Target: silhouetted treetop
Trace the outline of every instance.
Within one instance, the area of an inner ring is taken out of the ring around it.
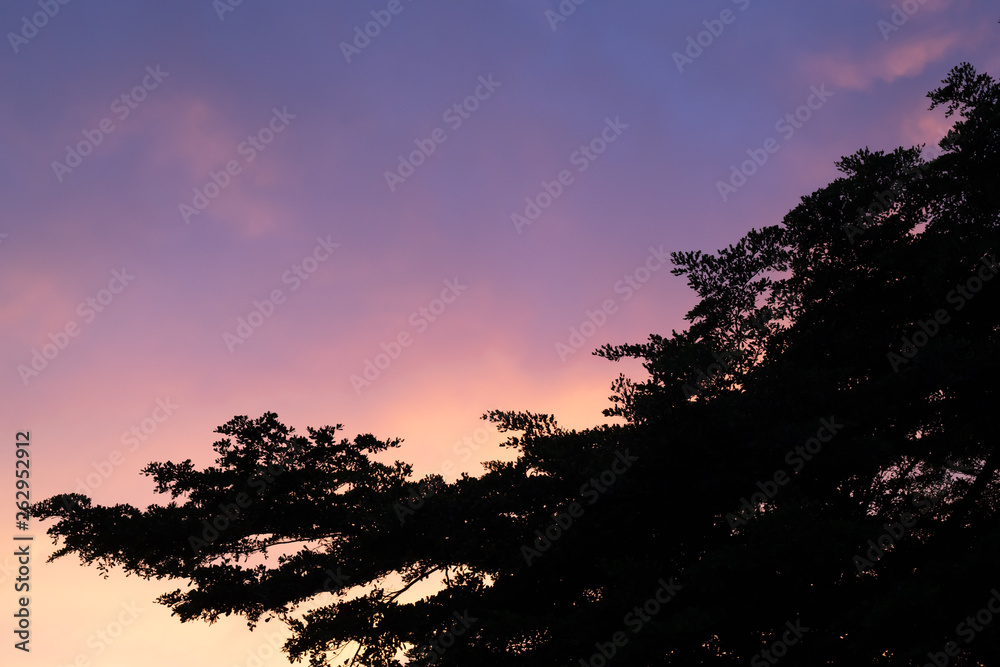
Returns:
[[[991,600],[1000,541],[998,455],[993,419],[1000,368],[1000,284],[996,254],[1000,246],[1000,125],[997,82],[963,62],[928,97],[958,119],[932,160],[923,159],[920,146],[884,151],[865,148],[835,163],[842,176],[803,199],[776,225],[754,230],[718,253],[673,252],[674,275],[684,277],[701,300],[685,317],[691,326],[641,343],[603,346],[595,353],[607,359],[639,358],[649,377],[614,381],[608,415],[624,419],[581,431],[560,428],[552,415],[498,410],[483,416],[509,436],[514,462],[488,462],[481,477],[413,479],[411,465],[372,460],[401,444],[367,435],[339,438],[340,424],[297,435],[273,414],[236,418],[218,429],[216,465],[198,470],[191,461],[152,463],[143,471],[171,501],[141,510],[129,505],[97,506],[78,494],[54,496],[33,508],[61,547],[52,558],[75,554],[85,563],[189,584],[158,598],[185,621],[239,613],[251,624],[277,617],[291,626],[288,657],[324,666],[343,650],[352,664],[388,667],[415,660],[462,666],[599,664],[642,665],[758,665],[781,652],[786,665],[921,665],[938,653],[957,665],[1000,664],[1000,639],[992,629],[966,637],[958,625]],[[943,653],[955,641],[959,656]]]

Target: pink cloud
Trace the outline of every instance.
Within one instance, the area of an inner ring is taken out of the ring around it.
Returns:
[[[54,276],[28,272],[13,272],[6,275],[2,287],[5,297],[0,303],[0,322],[8,331],[18,325],[33,332],[32,338],[41,339],[44,332],[61,330],[69,320],[78,320],[75,310],[77,303],[60,288],[60,280]]]
[[[928,153],[937,150],[936,146],[953,126],[956,118],[944,118],[944,113],[940,109],[933,112],[927,112],[927,102],[923,100],[901,119],[900,124],[903,145],[911,145],[926,144]]]
[[[838,88],[861,90],[868,89],[877,79],[889,83],[899,78],[919,75],[929,63],[938,61],[963,39],[956,31],[942,36],[928,36],[888,45],[888,49],[880,46],[872,49],[865,55],[843,52],[836,55],[825,54],[807,59],[805,69],[813,76],[823,81],[828,81]]]
[[[294,217],[282,201],[271,196],[268,190],[292,181],[299,176],[286,163],[272,146],[277,146],[287,137],[282,134],[275,135],[273,142],[248,162],[248,155],[239,148],[249,135],[266,126],[272,114],[271,109],[262,109],[258,120],[236,119],[202,99],[189,97],[175,99],[158,107],[149,121],[165,129],[157,136],[146,157],[150,170],[161,170],[166,166],[180,166],[186,182],[178,188],[178,205],[185,203],[191,207],[195,188],[202,189],[212,182],[210,171],[220,175],[220,179],[228,179],[228,183],[200,214],[189,215],[190,225],[204,224],[214,218],[245,238],[255,237],[278,228],[284,221]],[[225,174],[226,164],[235,160],[239,170],[236,174]],[[178,209],[178,224],[184,224],[183,217]]]

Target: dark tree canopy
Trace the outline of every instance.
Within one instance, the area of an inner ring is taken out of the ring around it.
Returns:
[[[337,425],[298,435],[270,412],[255,420],[239,416],[218,429],[217,465],[197,471],[191,462],[150,464],[144,471],[172,501],[141,510],[128,505],[101,507],[76,494],[48,498],[34,508],[35,517],[57,519],[48,532],[63,545],[52,558],[75,554],[85,563],[191,584],[159,598],[184,621],[240,613],[251,623],[279,617],[295,631],[285,650],[315,666],[342,661],[374,666],[400,665],[398,651],[441,665],[600,665],[602,649],[618,665],[764,665],[781,656],[788,665],[924,665],[929,652],[960,666],[1000,664],[1000,634],[975,618],[1000,588],[999,453],[992,413],[998,404],[1000,292],[995,253],[1000,249],[1000,85],[963,63],[928,98],[958,118],[938,157],[926,163],[917,146],[888,152],[862,150],[836,163],[843,176],[803,199],[779,225],[756,230],[717,254],[674,252],[675,269],[701,297],[685,331],[595,352],[608,359],[639,358],[650,376],[641,382],[618,377],[607,414],[624,422],[580,431],[562,430],[549,415],[494,411],[485,416],[509,436],[515,462],[490,462],[482,477],[412,479],[410,464],[373,462],[371,456],[400,444],[366,435],[340,439]],[[444,579],[436,591],[416,601],[402,595],[426,578]],[[260,555],[275,547],[292,554],[262,562]]]

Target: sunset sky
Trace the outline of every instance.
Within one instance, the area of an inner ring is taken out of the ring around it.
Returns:
[[[813,2],[527,0],[322,2],[8,0],[0,8],[0,119],[0,325],[3,331],[0,422],[10,447],[0,488],[7,499],[0,576],[4,664],[89,667],[288,664],[267,645],[275,622],[250,633],[241,619],[182,624],[153,598],[184,583],[101,575],[72,558],[44,564],[53,547],[39,522],[25,532],[14,529],[14,437],[17,430],[31,431],[31,500],[79,490],[101,504],[158,502],[151,480],[138,473],[149,461],[213,462],[214,429],[235,416],[273,411],[295,429],[341,423],[348,438],[362,432],[405,441],[389,458],[413,462],[417,475],[481,473],[480,461],[511,456],[482,414],[492,409],[553,413],[565,428],[602,424],[612,381],[622,372],[641,378],[639,364],[613,364],[590,354],[598,345],[637,342],[681,328],[696,296],[661,257],[672,251],[715,250],[735,242],[752,227],[776,224],[800,199],[838,176],[833,162],[866,146],[877,151],[939,141],[951,122],[924,97],[962,60],[996,77],[1000,72],[998,11],[987,2],[818,0]],[[15,535],[32,534],[30,655],[13,649]],[[472,456],[455,452],[463,437],[481,446]]]

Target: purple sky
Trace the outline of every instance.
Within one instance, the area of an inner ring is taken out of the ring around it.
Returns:
[[[635,342],[682,327],[695,296],[659,257],[668,252],[726,247],[753,227],[774,224],[804,196],[838,176],[833,162],[866,146],[874,150],[938,142],[950,124],[924,97],[961,60],[998,75],[997,12],[986,3],[718,0],[714,2],[480,1],[271,2],[188,0],[155,3],[15,0],[1,6],[0,127],[0,310],[4,438],[32,431],[32,499],[80,488],[101,503],[152,503],[152,482],[137,472],[152,459],[212,463],[213,429],[236,415],[273,411],[295,428],[343,423],[347,432],[405,439],[395,457],[415,463],[417,474],[481,472],[480,461],[510,456],[480,415],[492,408],[552,413],[567,427],[595,426],[619,371],[641,378],[638,364],[612,364],[589,354],[601,344]],[[43,564],[51,548],[42,525],[33,525],[32,654],[2,648],[15,664],[103,666],[196,664],[245,665],[272,627],[250,634],[241,621],[181,625],[151,599],[174,586],[83,570],[73,559]],[[11,624],[13,558],[0,556],[0,607]],[[142,611],[112,643],[96,639],[134,599]],[[480,447],[471,455],[455,446],[465,438]],[[6,474],[2,493],[14,496],[13,475]],[[753,174],[730,182],[734,165]]]

